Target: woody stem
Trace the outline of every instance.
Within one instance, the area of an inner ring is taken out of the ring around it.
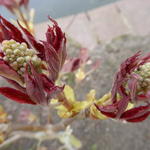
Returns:
[[[57,97],[59,102],[63,105],[69,110],[70,110],[72,109],[72,105],[70,104],[66,98],[64,93],[63,92],[57,95]]]

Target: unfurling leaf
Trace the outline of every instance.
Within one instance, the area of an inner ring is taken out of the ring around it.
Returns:
[[[65,145],[63,146],[67,149],[74,150],[74,149],[78,149],[82,147],[82,144],[79,139],[75,137],[72,133],[72,128],[71,130],[70,126],[68,126],[65,131],[58,133],[58,138],[61,143]]]
[[[95,105],[92,105],[90,108],[90,112],[91,118],[95,119],[99,119],[104,120],[108,118],[108,117],[104,115],[97,109]]]
[[[75,75],[76,76],[76,80],[79,81],[83,80],[86,76],[84,71],[82,69],[78,69],[78,70]]]
[[[70,86],[66,85],[64,89],[64,91],[65,97],[67,101],[72,107],[71,109],[66,108],[63,104],[62,106],[62,104],[55,107],[57,110],[58,115],[62,118],[69,118],[73,117],[78,114],[82,111],[85,111],[87,108],[89,111],[88,117],[95,119],[106,119],[107,117],[100,112],[95,105],[96,104],[101,104],[107,100],[110,94],[105,95],[102,99],[98,100],[97,101],[95,97],[96,93],[95,90],[90,90],[90,92],[86,95],[86,99],[81,101],[76,100],[73,89]]]
[[[90,90],[90,91],[86,96],[87,100],[85,100],[91,102],[95,101],[95,99],[96,91],[94,90]]]
[[[66,85],[64,89],[64,93],[66,98],[67,98],[68,101],[73,102],[75,101],[75,97],[73,89],[68,85]]]
[[[79,139],[74,136],[75,135],[70,135],[70,141],[73,146],[78,149],[82,147],[82,145]]]
[[[5,111],[3,107],[3,106],[0,105],[0,123],[4,123],[8,122],[8,117],[7,119],[8,115]]]
[[[2,144],[4,142],[5,138],[5,136],[3,132],[0,132],[0,144]]]

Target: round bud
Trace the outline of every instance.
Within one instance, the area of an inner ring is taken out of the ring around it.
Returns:
[[[27,49],[26,51],[26,55],[31,56],[35,55],[34,54],[34,50],[30,49]]]
[[[16,41],[12,39],[9,41],[9,44],[13,44],[17,42]]]
[[[27,48],[23,45],[21,45],[18,47],[21,51],[25,51],[26,49]]]
[[[8,40],[4,40],[2,43],[2,47],[3,46],[7,45],[9,41]]]
[[[14,61],[13,58],[9,57],[9,62],[13,62]]]
[[[36,63],[38,65],[42,64],[41,63],[41,59],[39,58],[37,58]]]
[[[15,58],[15,55],[13,54],[12,53],[11,58]]]
[[[13,69],[17,70],[18,69],[18,65],[17,62],[14,62],[9,65],[11,65]]]
[[[18,57],[17,60],[17,62],[23,64],[24,62],[24,58],[22,57]]]
[[[23,43],[22,41],[21,46],[25,47],[25,49],[27,49],[27,45],[24,41]]]
[[[6,49],[5,53],[7,54],[5,55],[9,55],[12,54],[12,50],[10,49]]]
[[[31,56],[26,56],[25,58],[26,62],[29,62],[31,60]]]
[[[18,55],[17,56],[21,55],[21,51],[19,49],[15,49],[14,51],[14,55]]]
[[[22,75],[22,71],[18,70],[18,72],[17,70],[18,74]]]
[[[23,66],[26,67],[27,63],[25,62],[24,61]]]
[[[12,49],[15,49],[19,46],[15,43],[11,45]]]
[[[20,43],[15,41],[13,39],[11,40],[6,41],[8,40],[6,40],[2,42],[2,51],[3,51],[5,56],[1,58],[3,59],[3,60],[8,62],[12,68],[14,68],[21,76],[24,73],[26,65],[27,65],[27,63],[31,61],[32,62],[35,67],[36,65],[37,71],[41,71],[41,65],[42,61],[41,60],[37,55],[36,51],[33,49],[28,49],[28,47],[26,43],[24,42],[23,41],[20,45]]]
[[[8,61],[8,57],[6,56],[4,56],[3,59],[4,61]]]
[[[25,72],[25,68],[23,67],[21,67],[20,70],[21,72]]]

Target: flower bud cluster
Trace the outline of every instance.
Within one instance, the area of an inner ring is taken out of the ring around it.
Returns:
[[[6,40],[2,42],[2,51],[4,54],[3,60],[7,62],[8,64],[9,62],[9,65],[21,75],[25,72],[25,67],[27,63],[31,62],[35,67],[39,69],[42,63],[41,59],[38,57],[36,51],[32,49],[28,49],[27,44],[23,42],[21,43],[19,43],[14,40]]]
[[[134,72],[140,76],[139,87],[139,89],[143,89],[148,90],[150,89],[150,62],[146,63],[145,64],[140,66],[140,67]]]

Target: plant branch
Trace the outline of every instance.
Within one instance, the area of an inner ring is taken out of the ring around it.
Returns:
[[[56,132],[57,130],[57,132],[63,130],[74,121],[78,118],[75,117],[74,118],[70,118],[65,120],[63,120],[59,123],[53,126],[52,125],[52,130]]]
[[[8,145],[9,145],[14,142],[20,139],[22,137],[20,135],[16,135],[8,139],[1,144],[0,145],[0,149]]]

